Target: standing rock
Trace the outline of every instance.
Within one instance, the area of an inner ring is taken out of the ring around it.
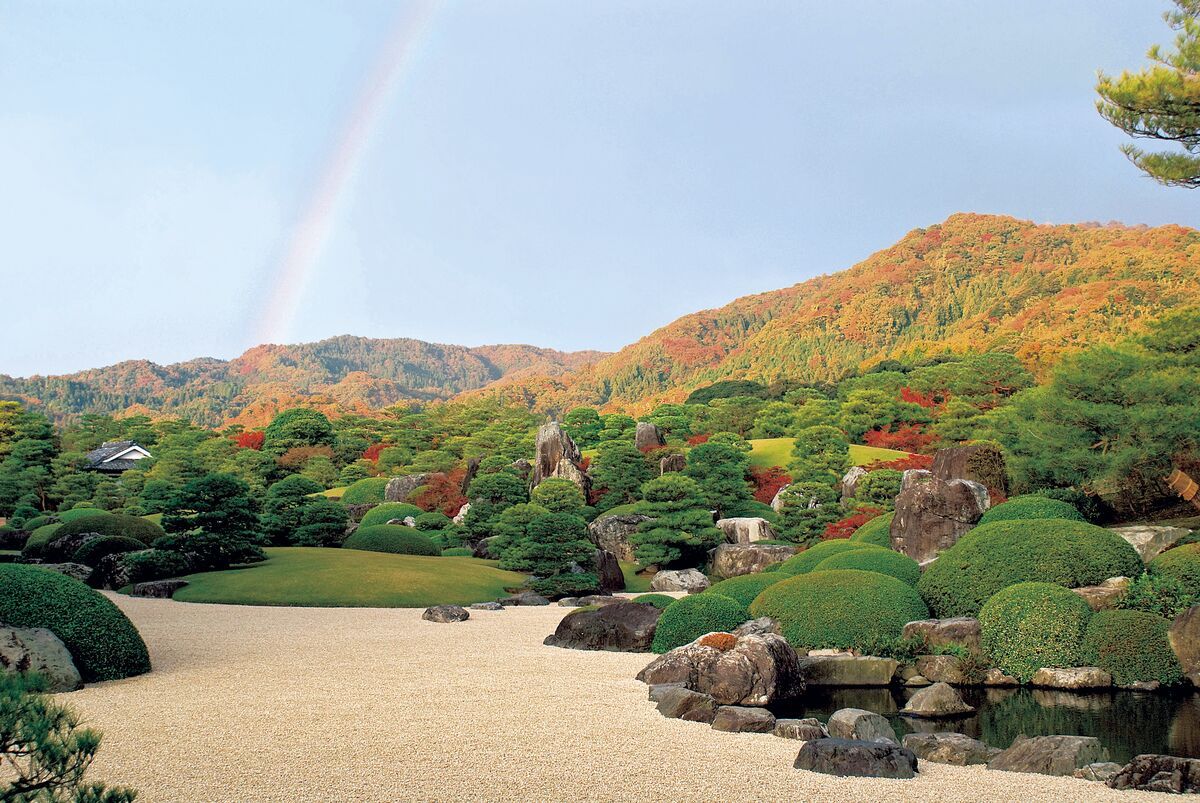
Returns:
[[[576,444],[557,422],[550,422],[540,427],[536,439],[536,455],[533,464],[530,479],[530,487],[536,487],[545,479],[551,477],[560,477],[572,480],[579,484],[575,474],[582,475],[576,466],[582,459],[581,454]],[[567,466],[574,468],[575,472],[571,473]],[[583,488],[586,497],[587,488]]]
[[[918,760],[911,750],[897,745],[870,741],[827,738],[805,742],[794,763],[794,768],[845,777],[874,777],[900,779],[912,779],[917,772]]]
[[[465,472],[460,487],[460,492],[465,496],[469,496],[469,492],[471,485],[478,473],[482,460],[480,457],[472,457],[467,460]],[[529,465],[528,461],[524,461],[527,467]],[[525,476],[521,478],[525,481]]]
[[[685,569],[681,570],[661,570],[654,575],[650,587],[651,591],[684,591],[690,594],[697,593],[708,588],[711,584],[705,575],[696,569]]]
[[[649,652],[657,622],[662,611],[651,606],[623,601],[617,601],[591,610],[580,610],[569,614],[560,621],[554,633],[544,640],[545,645],[572,649],[635,652]]]
[[[1112,678],[1109,673],[1097,667],[1075,667],[1073,668],[1042,668],[1036,671],[1030,681],[1031,685],[1041,687],[1072,690],[1080,689],[1106,688],[1112,686]]]
[[[777,534],[770,522],[765,519],[756,517],[739,517],[721,519],[716,522],[716,526],[724,532],[728,544],[748,544],[762,540],[773,540],[777,538]]]
[[[727,578],[760,572],[769,566],[783,561],[796,553],[797,547],[779,545],[738,544],[721,544],[710,552],[711,570],[713,575],[722,578]]]
[[[841,500],[844,504],[855,498],[859,481],[868,474],[867,470],[859,466],[853,466],[843,477],[840,482],[841,496]]]
[[[422,615],[422,619],[433,622],[442,623],[453,623],[465,621],[469,618],[469,612],[461,606],[455,605],[442,605],[427,608]]]
[[[967,617],[951,617],[953,618],[919,620],[905,624],[902,634],[903,638],[921,638],[928,648],[952,645],[958,646],[970,651],[979,651],[981,647],[980,637],[981,627],[978,619]]]
[[[384,496],[385,502],[405,502],[416,489],[427,482],[430,475],[426,473],[414,474],[391,478],[386,485]]]
[[[1147,564],[1155,557],[1168,549],[1185,536],[1191,533],[1189,529],[1167,526],[1139,525],[1110,528],[1113,532],[1120,536],[1135,548],[1142,560]]]
[[[905,472],[901,491],[895,502],[895,513],[890,527],[891,547],[921,563],[927,562],[949,547],[976,524],[990,505],[987,489],[981,483],[958,479],[948,481],[937,478],[929,471],[911,470]]]
[[[511,462],[510,467],[514,469],[522,480],[528,484],[530,476],[533,470],[533,463],[523,457]]]
[[[976,710],[964,702],[959,692],[947,683],[938,682],[917,692],[902,709],[901,713],[908,716],[924,718],[954,717],[972,713]]]
[[[592,521],[587,528],[589,540],[599,548],[612,553],[620,560],[634,561],[633,548],[629,541],[630,536],[636,533],[641,522],[649,520],[650,516],[628,513],[630,514],[603,515]]]
[[[637,449],[644,452],[664,446],[666,441],[662,431],[657,425],[649,422],[638,422],[636,426],[634,444]]]
[[[620,591],[625,588],[625,579],[617,558],[613,553],[603,549],[596,549],[594,555],[594,561],[601,591],[609,592]]]
[[[682,454],[677,453],[664,456],[660,460],[659,466],[660,470],[660,476],[670,473],[683,472],[686,468],[686,456]]]
[[[590,476],[580,469],[575,462],[564,459],[558,463],[550,477],[569,480],[581,490],[585,499],[589,497],[592,485]]]
[[[780,512],[783,506],[783,499],[780,495],[789,488],[791,484],[783,486],[777,491],[770,504],[771,508],[776,512]]]
[[[452,519],[453,523],[460,525],[464,523],[472,505],[468,502],[463,504],[456,515]]]
[[[1109,787],[1122,790],[1128,789],[1179,794],[1200,793],[1200,759],[1192,759],[1166,755],[1147,755],[1138,755],[1127,765],[1106,782]]]
[[[782,636],[771,634],[761,635],[752,634],[738,637],[725,636],[725,639],[734,639],[732,644],[706,644],[707,636],[668,652],[654,660],[637,675],[637,679],[651,685],[677,683],[689,689],[710,695],[720,704],[761,706],[793,698],[803,690],[804,685],[797,668],[797,657],[795,651]]]
[[[1196,686],[1200,686],[1200,605],[1195,605],[1177,616],[1168,632],[1168,640],[1180,663],[1183,670]]]
[[[777,724],[774,715],[762,708],[725,705],[718,708],[711,725],[714,730],[734,732],[771,733]]]
[[[1095,737],[1053,735],[1033,737],[1018,736],[1009,748],[998,755],[988,763],[988,769],[1062,776],[1072,776],[1075,770],[1093,763],[1110,760],[1108,752]]]
[[[921,760],[960,766],[985,764],[1002,751],[959,733],[910,733],[903,737],[903,746],[910,749]]]
[[[656,708],[665,717],[684,719],[688,721],[711,723],[715,715],[717,706],[710,696],[681,687],[668,688],[660,695]]]
[[[829,735],[825,726],[817,718],[804,718],[802,719],[777,719],[773,733],[776,737],[808,741],[825,738]]]
[[[834,712],[829,719],[827,727],[831,738],[873,741],[882,739],[898,744],[895,732],[888,720],[879,714],[862,709],[852,708],[845,708]]]
[[[81,677],[67,648],[50,630],[42,628],[19,628],[0,625],[0,672],[9,673],[35,672],[41,674],[47,683],[47,691],[54,693],[75,691],[83,686]]]
[[[995,446],[988,444],[975,444],[971,445],[936,450],[930,471],[940,479],[948,481],[957,479],[973,481],[1004,496],[1009,496],[1009,487],[1006,463],[1002,452]]]

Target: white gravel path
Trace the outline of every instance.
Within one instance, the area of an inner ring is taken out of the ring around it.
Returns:
[[[799,743],[766,735],[720,733],[700,724],[662,718],[646,698],[646,687],[632,678],[649,659],[644,655],[581,652],[541,646],[566,609],[551,607],[473,613],[465,624],[424,623],[418,610],[277,608],[207,605],[118,597],[117,601],[139,627],[150,648],[155,671],[143,677],[95,685],[64,697],[106,735],[92,778],[138,787],[143,801],[236,801],[561,800],[850,801],[1165,801],[1165,795],[1117,792],[1083,781],[924,764],[918,780],[839,779],[791,769]]]

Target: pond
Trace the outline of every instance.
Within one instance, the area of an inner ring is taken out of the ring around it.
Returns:
[[[1150,753],[1200,758],[1200,693],[1193,690],[1154,693],[1120,690],[1082,693],[1045,689],[1015,688],[960,688],[964,700],[978,710],[972,715],[954,719],[924,720],[900,716],[899,711],[918,689],[882,688],[820,687],[810,689],[802,698],[771,709],[779,717],[816,717],[824,721],[837,709],[852,707],[877,712],[887,717],[900,737],[909,732],[961,732],[994,747],[1007,748],[1017,735],[1081,735],[1098,737],[1116,762],[1125,763],[1137,754]]]

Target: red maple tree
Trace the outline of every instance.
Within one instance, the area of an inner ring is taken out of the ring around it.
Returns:
[[[779,490],[790,483],[792,479],[783,468],[777,466],[769,467],[757,467],[751,466],[750,471],[751,479],[755,487],[753,495],[756,500],[765,504],[770,504]]]

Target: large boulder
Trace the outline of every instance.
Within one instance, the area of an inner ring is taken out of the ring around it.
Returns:
[[[52,561],[69,561],[78,549],[89,542],[101,537],[99,533],[93,532],[77,532],[52,539],[42,548],[41,555],[44,559]]]
[[[917,772],[918,760],[911,750],[894,744],[836,738],[827,738],[808,741],[803,745],[794,763],[794,768],[845,777],[874,777],[900,779],[912,779]]]
[[[826,738],[829,736],[827,728],[817,718],[804,718],[802,719],[777,719],[773,733],[777,737],[807,741]]]
[[[639,524],[650,519],[646,515],[626,513],[627,514],[603,515],[590,522],[587,529],[589,540],[599,548],[615,555],[619,560],[634,561],[634,552],[629,540],[630,536],[637,532]]]
[[[1097,667],[1075,667],[1071,668],[1042,668],[1036,671],[1029,682],[1032,686],[1068,690],[1106,688],[1112,686],[1112,678],[1109,673]]]
[[[631,652],[649,652],[657,622],[663,611],[653,606],[623,601],[616,601],[590,610],[583,609],[570,613],[560,621],[554,633],[545,639],[544,645],[574,649]]]
[[[921,676],[934,683],[946,683],[954,685],[961,685],[967,682],[962,659],[953,655],[923,655],[917,657],[915,664],[915,671]]]
[[[656,708],[665,717],[675,718],[698,722],[711,723],[716,714],[717,704],[710,696],[679,686],[664,689],[658,696]]]
[[[635,447],[641,451],[646,452],[664,446],[666,442],[663,432],[657,425],[649,422],[638,422],[636,426],[634,441]]]
[[[0,625],[0,672],[11,673],[36,672],[43,676],[47,684],[47,691],[56,693],[73,691],[82,687],[82,679],[67,648],[50,630],[42,628],[19,628]]]
[[[660,476],[670,473],[675,473],[685,471],[687,463],[685,454],[675,453],[662,457],[659,464],[660,472]]]
[[[80,581],[85,583],[92,574],[92,569],[85,565],[79,563],[69,562],[61,563],[47,563],[39,564],[40,568],[56,572]]]
[[[869,473],[866,469],[860,466],[852,466],[840,480],[841,502],[846,503],[853,499],[856,495],[858,482]]]
[[[1002,751],[959,733],[910,733],[903,736],[902,745],[911,750],[921,760],[960,766],[986,764]]]
[[[419,487],[427,483],[429,476],[426,472],[390,478],[385,488],[384,496],[385,502],[406,502],[411,494]]]
[[[888,720],[879,714],[859,708],[845,708],[835,711],[829,718],[827,728],[831,738],[872,741],[885,740],[898,744],[895,732]]]
[[[601,591],[608,592],[622,591],[625,587],[625,579],[617,558],[613,553],[603,549],[597,549],[594,553],[594,562],[599,580],[599,587]]]
[[[1153,558],[1168,549],[1185,536],[1189,535],[1191,531],[1185,528],[1166,526],[1144,525],[1132,525],[1112,528],[1112,531],[1119,535],[1134,548],[1145,563],[1149,563]]]
[[[189,584],[187,580],[178,578],[142,582],[134,584],[130,590],[130,596],[153,598],[170,599],[179,590]]]
[[[530,478],[530,487],[535,487],[548,477],[557,476],[560,464],[565,461],[577,465],[583,457],[574,441],[556,421],[541,425],[537,433],[535,450],[536,452]]]
[[[1115,577],[1104,580],[1100,585],[1075,588],[1071,590],[1082,597],[1094,611],[1098,611],[1115,608],[1127,593],[1131,582],[1128,577]]]
[[[773,731],[776,725],[776,717],[764,708],[726,705],[718,708],[710,726],[715,730],[733,732],[769,733]]]
[[[965,703],[961,695],[954,687],[944,682],[938,682],[915,693],[900,712],[907,716],[923,718],[939,718],[961,716],[975,712],[975,708]]]
[[[987,488],[980,483],[964,479],[942,480],[928,471],[912,470],[905,472],[900,493],[895,500],[895,512],[890,529],[891,547],[921,563],[932,560],[941,552],[955,544],[958,539],[976,524],[990,505]]]
[[[799,659],[799,671],[808,686],[889,686],[898,667],[898,662],[893,659],[870,656],[855,656],[847,654],[829,655],[810,655]]]
[[[1110,788],[1122,790],[1129,789],[1180,794],[1200,794],[1200,759],[1161,755],[1144,754],[1137,756],[1127,765],[1106,782]]]
[[[957,479],[973,481],[1004,496],[1009,496],[1009,486],[1006,464],[1003,454],[996,446],[988,444],[975,444],[964,446],[936,450],[930,472],[937,478],[948,481]]]
[[[721,578],[728,578],[760,572],[769,566],[786,560],[796,553],[797,547],[782,545],[754,544],[721,544],[710,552],[711,570],[712,574]]]
[[[682,591],[692,594],[701,592],[708,588],[711,584],[707,577],[697,569],[684,569],[680,570],[662,570],[656,573],[651,581],[650,590],[656,592],[669,591],[667,592]]]
[[[1179,661],[1184,673],[1188,675],[1194,685],[1200,686],[1200,605],[1195,605],[1177,616],[1168,631],[1168,640]]]
[[[798,660],[795,651],[783,637],[775,634],[734,636],[727,634],[710,634],[687,645],[681,646],[658,657],[637,675],[637,679],[651,685],[676,684],[709,695],[720,704],[762,706],[793,698],[803,691],[804,685],[798,670]]]
[[[978,619],[967,617],[951,617],[953,618],[919,620],[905,624],[902,634],[903,638],[921,638],[928,648],[953,645],[972,651],[979,651],[981,627]]]
[[[472,556],[479,559],[499,559],[500,555],[492,551],[492,546],[500,536],[488,536],[476,542],[472,546]]]
[[[777,539],[777,534],[770,522],[765,519],[756,517],[736,517],[717,520],[716,525],[724,534],[728,543],[733,544],[748,544],[763,540],[773,540]]]
[[[455,605],[441,605],[428,608],[422,613],[422,619],[437,623],[455,623],[465,621],[469,618],[469,612],[461,606]]]
[[[1062,776],[1072,776],[1075,770],[1093,763],[1109,760],[1109,754],[1097,738],[1066,735],[1053,735],[1032,737],[1018,736],[1007,750],[1003,751],[988,763],[988,769]]]

